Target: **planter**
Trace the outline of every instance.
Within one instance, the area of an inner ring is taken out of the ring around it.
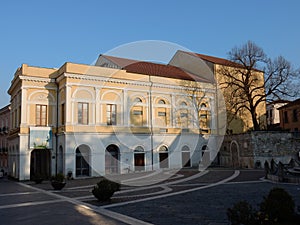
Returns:
[[[63,189],[66,184],[66,182],[62,182],[56,181],[52,180],[54,181],[51,181],[51,184],[54,189],[55,190],[59,190]]]

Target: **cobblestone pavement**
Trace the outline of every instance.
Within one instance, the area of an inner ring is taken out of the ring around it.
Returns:
[[[16,182],[0,180],[0,212],[1,224],[159,224],[165,225],[169,224],[208,225],[223,225],[228,224],[226,213],[227,208],[232,206],[236,201],[246,200],[254,206],[257,206],[272,187],[279,186],[285,188],[294,198],[296,205],[300,206],[300,186],[293,184],[276,184],[260,179],[265,175],[263,170],[244,170],[236,171],[228,169],[214,169],[200,172],[192,169],[182,170],[175,175],[169,177],[164,181],[160,179],[165,177],[170,171],[164,171],[160,173],[141,173],[138,177],[133,174],[125,175],[126,185],[122,185],[120,192],[115,193],[111,202],[107,203],[99,203],[91,193],[92,188],[101,178],[94,178],[75,180],[69,180],[65,188],[61,191],[53,191],[49,181],[45,181],[41,184],[36,184],[32,182]],[[135,184],[139,182],[141,176],[145,176],[149,179],[157,179],[159,183],[149,186],[127,186],[131,183]],[[44,220],[43,223],[35,223]]]

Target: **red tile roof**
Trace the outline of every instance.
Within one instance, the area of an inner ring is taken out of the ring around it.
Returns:
[[[202,82],[209,82],[208,80],[195,75],[187,72],[178,67],[173,66],[147,62],[137,62],[124,67],[125,70],[132,73],[138,73],[155,76],[165,77],[177,79],[188,80]]]
[[[202,54],[190,52],[185,52],[185,53],[196,56],[202,59],[203,60],[216,64],[227,66],[238,67],[243,67],[243,65],[236,63],[226,59],[216,57],[212,56],[210,56]]]
[[[241,64],[234,62],[223,58],[213,57],[215,56],[210,56],[202,54],[189,52],[185,52],[185,53],[196,56],[202,59],[203,60],[216,64],[220,65],[233,67],[238,68],[245,68],[245,66]],[[255,71],[262,72],[264,71],[254,68],[251,68]]]
[[[148,75],[155,76],[166,77],[170,78],[186,80],[202,82],[210,82],[209,80],[205,79],[193,74],[186,72],[180,68],[175,66],[155,63],[150,62],[140,61],[125,58],[121,58],[112,56],[102,55],[104,57],[117,65],[128,72]]]
[[[124,67],[133,63],[139,62],[139,60],[135,60],[126,58],[122,58],[118,57],[105,55],[100,55],[105,58],[122,68],[124,68]]]

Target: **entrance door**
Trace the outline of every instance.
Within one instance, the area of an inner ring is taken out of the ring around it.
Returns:
[[[33,179],[35,175],[36,176],[42,176],[46,178],[50,177],[51,173],[51,167],[50,169],[51,161],[51,153],[49,149],[34,149],[31,153],[30,172],[30,178]]]
[[[182,166],[185,167],[191,167],[190,152],[189,147],[187,146],[183,146],[182,151]]]
[[[169,168],[168,155],[168,148],[164,146],[161,146],[159,150],[159,156],[160,168]]]
[[[89,166],[90,157],[89,155],[90,151],[89,147],[85,145],[80,145],[76,150],[76,177],[81,176],[90,176],[90,164]]]
[[[143,147],[139,146],[135,148],[134,153],[134,165],[135,171],[144,171],[145,169],[145,156]]]
[[[118,174],[119,172],[119,148],[115,145],[110,145],[106,148],[105,155],[105,170],[106,174]]]

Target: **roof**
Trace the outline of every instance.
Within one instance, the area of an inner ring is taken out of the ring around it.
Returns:
[[[297,104],[300,108],[300,97],[299,99],[295,99],[297,100],[292,101],[285,105],[277,109],[279,109],[279,110],[287,108],[294,106],[297,106]]]
[[[133,63],[139,62],[139,60],[135,60],[131,59],[118,57],[106,55],[100,55],[101,58],[101,56],[103,57],[117,65],[122,68],[124,68],[124,67]]]
[[[141,61],[130,59],[117,57],[113,56],[101,55],[103,57],[109,60],[128,72],[133,73],[146,74],[144,75],[157,76],[170,78],[177,79],[188,80],[192,81],[205,82],[207,83],[210,82],[208,79],[202,78],[198,76],[191,73],[186,72],[180,68],[175,66],[156,63],[151,62]]]
[[[268,102],[267,105],[271,105],[284,103],[288,103],[292,102],[288,100],[283,100],[279,99],[271,102]]]
[[[244,68],[245,66],[241,64],[234,62],[223,58],[213,57],[215,56],[210,56],[202,54],[190,52],[185,52],[185,53],[196,56],[202,59],[203,60],[216,64],[225,66],[229,66],[239,68]],[[253,70],[262,72],[261,70],[253,68]]]
[[[180,68],[175,66],[169,65],[160,64],[148,62],[144,62],[140,62],[134,63],[124,67],[124,69],[128,72],[134,73],[138,73],[155,76],[166,77],[176,79],[188,80],[192,81],[205,82],[209,82],[208,80],[200,77],[196,75],[186,72]]]

